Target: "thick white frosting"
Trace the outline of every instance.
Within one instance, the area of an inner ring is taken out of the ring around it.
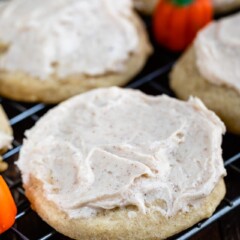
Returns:
[[[73,74],[99,75],[111,72],[121,72],[125,70],[126,62],[131,54],[138,51],[139,41],[137,30],[131,19],[132,14],[132,4],[131,0],[112,1],[113,0],[15,0],[4,2],[0,2],[0,42],[8,44],[9,48],[4,54],[0,55],[0,69],[25,72],[35,77],[45,80],[52,74],[57,75],[60,79]]]
[[[117,88],[95,90],[75,97],[63,103],[51,110],[30,130],[26,134],[27,138],[24,142],[17,164],[22,172],[23,182],[27,185],[31,175],[42,181],[46,198],[54,202],[72,218],[93,216],[104,209],[110,209],[132,205],[137,206],[138,211],[147,212],[149,205],[159,198],[166,202],[165,206],[155,208],[159,211],[166,215],[173,215],[180,210],[188,212],[189,206],[198,206],[202,199],[211,193],[217,183],[225,174],[221,153],[222,134],[225,130],[224,125],[214,113],[206,109],[202,102],[196,98],[192,98],[187,102],[181,101],[164,96],[148,96],[136,90],[126,90]],[[130,217],[136,216],[133,211]]]
[[[239,13],[232,16],[224,18],[221,20],[212,22],[199,33],[195,41],[196,60],[197,66],[202,76],[212,83],[218,85],[224,85],[233,88],[240,93],[240,26],[240,15]]]

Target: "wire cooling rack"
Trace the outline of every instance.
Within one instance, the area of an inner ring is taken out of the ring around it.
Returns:
[[[24,194],[21,181],[20,175],[18,170],[14,163],[17,160],[19,151],[21,147],[24,136],[24,131],[33,126],[40,117],[52,107],[41,104],[25,104],[4,99],[0,99],[1,103],[9,116],[11,125],[14,131],[14,137],[13,148],[2,157],[9,163],[9,169],[3,175],[10,187],[18,207],[18,212],[14,226],[8,231],[0,236],[2,240],[12,240],[18,239],[25,240],[69,239],[58,233],[40,219],[34,211],[30,207],[29,203]],[[172,239],[188,239],[220,219],[228,213],[240,206],[240,189],[239,185],[240,181],[240,137],[229,134],[225,134],[223,144],[223,154],[228,174],[226,178],[227,194],[225,198],[212,217],[183,232]],[[143,73],[126,87],[137,88],[149,94],[165,94],[174,96],[168,85],[168,74],[177,56],[169,53],[162,49],[158,49],[155,54],[150,60]]]
[[[14,162],[18,159],[18,154],[22,144],[25,130],[31,128],[41,116],[49,110],[53,106],[47,106],[43,104],[29,104],[12,101],[0,97],[0,102],[3,106],[9,116],[11,125],[14,131],[14,137],[13,148],[3,156],[4,160],[9,163],[9,169],[3,175],[11,190],[17,204],[18,212],[14,226],[6,232],[0,236],[0,240],[45,240],[49,239],[66,240],[68,238],[60,234],[53,229],[39,218],[37,214],[32,210],[28,201],[25,196],[22,186],[20,174]],[[240,137],[232,135],[227,133],[224,137],[223,142],[223,155],[228,175],[225,179],[227,188],[227,192],[226,196],[212,217],[173,237],[171,239],[177,239],[181,240],[190,239],[210,239],[196,237],[206,229],[217,223],[222,231],[226,226],[221,223],[226,216],[232,212],[240,208]],[[140,89],[146,93],[155,95],[162,94],[166,94],[174,97],[173,93],[169,87],[168,82],[168,75],[172,66],[178,57],[178,55],[170,53],[154,44],[155,48],[154,54],[150,59],[147,65],[144,69],[141,74],[136,77],[127,87]]]

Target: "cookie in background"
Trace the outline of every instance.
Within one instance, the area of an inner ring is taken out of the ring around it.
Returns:
[[[240,0],[211,0],[211,1],[213,5],[215,14],[220,14],[235,10],[240,8]],[[165,1],[163,0],[133,0],[135,7],[137,10],[144,14],[151,15],[154,11],[157,5],[160,1]],[[196,0],[181,0],[181,2],[190,2],[190,1],[194,2]],[[177,2],[174,0],[171,1],[173,2]],[[203,0],[199,0],[199,2],[201,1]],[[170,2],[171,0],[169,1],[167,2]]]
[[[160,0],[133,0],[135,8],[140,12],[144,14],[151,15],[154,11],[154,10],[156,7],[159,1]]]
[[[13,139],[12,134],[12,130],[10,126],[6,115],[1,105],[0,106],[0,172],[2,172],[6,170],[8,166],[9,165],[5,162],[3,162],[1,155],[9,149],[11,148],[11,143]]]
[[[239,9],[240,9],[240,0],[213,0],[214,7],[216,15],[217,14],[221,14],[225,13]]]
[[[57,103],[74,95],[95,88],[116,85],[124,85],[140,72],[152,51],[144,25],[133,9],[131,0],[114,1],[110,0],[71,0],[67,1],[63,0],[21,0],[17,1],[0,1],[0,95],[20,101],[34,102]]]
[[[216,112],[225,123],[229,131],[233,133],[240,134],[240,27],[240,13],[236,14],[211,23],[204,28],[197,36],[193,44],[183,55],[175,65],[170,75],[170,83],[172,88],[178,97],[182,99],[187,99],[190,95],[200,97],[208,108]]]

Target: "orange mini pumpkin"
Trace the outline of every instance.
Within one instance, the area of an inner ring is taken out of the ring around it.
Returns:
[[[213,14],[213,8],[211,0],[161,0],[157,6],[153,18],[153,27],[154,35],[157,41],[164,46],[174,51],[180,51],[186,48],[192,41],[196,35],[199,30],[212,20]]]
[[[0,174],[0,234],[2,233],[11,227],[14,223],[16,214],[17,214],[17,209],[14,201],[10,191],[6,183]]]

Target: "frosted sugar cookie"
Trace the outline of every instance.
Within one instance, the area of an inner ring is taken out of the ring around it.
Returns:
[[[79,93],[98,87],[117,85],[124,85],[134,77],[143,67],[152,50],[143,23],[133,10],[131,0],[114,1],[110,0],[36,0],[0,1],[0,94],[6,97],[21,101],[55,103],[61,101]]]
[[[225,188],[223,180],[225,173],[221,153],[222,134],[225,130],[224,125],[217,116],[206,108],[200,100],[192,97],[187,103],[165,96],[152,97],[135,90],[127,90],[116,88],[94,90],[69,99],[50,111],[28,132],[17,163],[22,173],[24,188],[33,208],[49,224],[60,232],[74,239],[164,239],[191,226],[197,222],[211,215],[225,194]]]
[[[214,22],[210,24],[199,33],[192,47],[184,53],[180,60],[176,64],[171,74],[171,85],[176,94],[182,99],[186,99],[191,95],[201,98],[207,107],[211,109],[217,113],[225,123],[229,131],[240,134],[240,49],[240,29],[238,26],[240,23],[240,13]]]
[[[13,139],[12,138],[12,130],[10,126],[6,115],[1,105],[0,106],[0,172],[5,171],[7,168],[7,163],[3,162],[2,163],[2,159],[1,154],[2,154],[6,151],[11,148],[11,143]]]

